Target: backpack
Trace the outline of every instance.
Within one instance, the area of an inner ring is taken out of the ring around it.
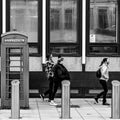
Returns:
[[[97,78],[101,78],[101,69],[99,68],[96,72],[96,76]]]
[[[67,70],[64,66],[60,64],[56,64],[54,67],[54,71],[53,69],[54,73],[54,76],[56,79],[61,81],[67,79],[65,80],[70,80],[69,72]]]

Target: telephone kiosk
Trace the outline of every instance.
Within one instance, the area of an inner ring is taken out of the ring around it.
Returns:
[[[11,106],[11,82],[14,80],[19,80],[20,83],[19,88],[19,94],[20,108],[29,108],[29,53],[28,42],[27,44],[28,37],[25,35],[15,31],[11,31],[13,32],[8,32],[1,35],[2,42],[1,43],[1,108],[10,108]]]

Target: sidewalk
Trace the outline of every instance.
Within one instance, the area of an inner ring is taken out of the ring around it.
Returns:
[[[70,108],[70,111],[71,119],[64,119],[67,120],[114,120],[112,119],[111,118],[111,105],[109,106],[105,106],[101,105],[102,101],[100,99],[99,103],[100,102],[99,104],[95,104],[95,103],[94,99],[78,98],[72,98],[71,101],[71,106],[74,106]],[[28,109],[21,109],[20,111],[20,115],[21,119],[19,120],[61,120],[61,109],[60,107],[50,106],[48,102],[46,101],[42,102],[40,98],[30,98],[29,100],[29,104],[30,108]],[[1,109],[0,112],[0,120],[8,120],[12,120],[12,119],[10,119],[11,115],[11,110],[9,109]],[[56,98],[55,100],[58,105],[62,104],[61,103],[61,99],[60,98]],[[111,99],[107,99],[108,103],[111,103]]]

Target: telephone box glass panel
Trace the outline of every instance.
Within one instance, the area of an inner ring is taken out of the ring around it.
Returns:
[[[22,96],[23,90],[23,86],[22,88],[23,84],[23,71],[24,73],[23,68],[23,64],[24,66],[23,59],[23,47],[9,48],[10,47],[6,48],[6,99],[12,98],[11,97],[11,81],[16,79],[20,81],[20,99],[23,99],[23,94]]]

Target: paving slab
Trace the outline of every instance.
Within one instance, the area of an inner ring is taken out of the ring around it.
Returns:
[[[62,119],[61,116],[61,99],[59,98],[55,98],[55,101],[59,106],[60,107],[52,106],[48,103],[46,98],[45,101],[43,101],[39,98],[29,98],[29,109],[21,109],[20,112],[20,119],[16,119],[17,120],[116,120],[118,119],[112,119],[111,116],[111,105],[107,106],[102,105],[102,100],[100,99],[98,104],[96,104],[93,98],[88,98],[90,99],[84,98],[72,98],[70,101],[70,105],[74,107],[71,107],[70,110],[70,119]],[[11,110],[9,109],[1,109],[0,112],[0,120],[15,120],[15,119],[11,119]],[[111,98],[107,99],[108,103],[112,104],[111,103]],[[76,106],[78,107],[75,107]]]

